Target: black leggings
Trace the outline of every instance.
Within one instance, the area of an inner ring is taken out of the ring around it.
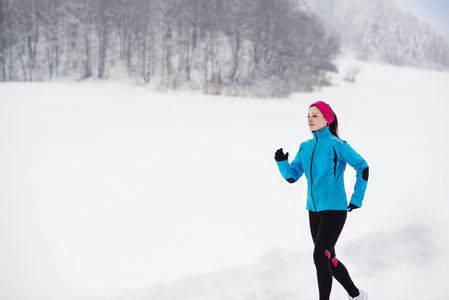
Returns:
[[[346,268],[336,257],[334,248],[345,223],[347,215],[347,211],[332,211],[315,212],[309,211],[309,219],[312,238],[315,244],[313,256],[317,272],[320,300],[328,300],[330,295],[332,284],[332,277],[334,277],[345,289],[351,297],[355,297],[359,295],[358,289],[354,284]]]

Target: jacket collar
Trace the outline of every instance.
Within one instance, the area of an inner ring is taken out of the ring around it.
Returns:
[[[330,137],[331,135],[329,128],[329,126],[326,126],[326,127],[319,131],[314,131],[312,132],[314,136],[314,138],[317,138]]]

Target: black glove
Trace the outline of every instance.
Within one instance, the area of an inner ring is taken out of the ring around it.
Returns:
[[[348,205],[348,211],[350,212],[355,209],[358,209],[359,207],[351,203]]]
[[[275,153],[275,157],[274,157],[276,161],[283,161],[287,160],[289,155],[288,152],[285,154],[283,152],[283,148],[278,149]]]

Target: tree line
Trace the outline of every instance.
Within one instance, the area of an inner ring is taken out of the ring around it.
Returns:
[[[341,44],[350,49],[361,60],[384,62],[395,65],[445,70],[449,70],[449,41],[427,24],[420,21],[412,14],[402,10],[392,1],[376,0],[355,1],[351,0],[307,0],[313,11],[322,16],[327,28],[332,28],[340,38]]]
[[[107,78],[116,67],[122,66],[130,76],[142,84],[164,88],[175,89],[186,86],[215,94],[240,94],[249,93],[256,96],[284,96],[293,92],[311,90],[316,86],[327,83],[327,72],[336,70],[331,61],[339,50],[337,39],[326,31],[319,19],[311,12],[301,8],[296,1],[286,0],[60,0],[0,0],[0,81],[41,81],[64,77],[83,79],[91,77]]]

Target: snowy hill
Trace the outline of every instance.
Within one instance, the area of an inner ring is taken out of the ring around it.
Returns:
[[[370,164],[370,180],[363,208],[349,214],[347,223],[336,249],[359,287],[369,292],[371,299],[399,299],[416,300],[440,298],[445,294],[447,255],[441,254],[449,246],[448,213],[449,121],[445,114],[449,109],[449,73],[367,63],[340,59],[336,85],[311,94],[296,94],[287,99],[241,99],[185,93],[156,93],[123,82],[107,81],[28,83],[0,83],[0,192],[0,275],[0,298],[5,300],[114,299],[190,300],[195,299],[266,300],[312,299],[318,297],[305,202],[305,178],[291,186],[280,177],[273,158],[275,149],[282,147],[294,156],[301,142],[311,137],[306,124],[307,106],[317,100],[329,101],[339,117],[340,133]],[[352,68],[361,70],[353,84],[342,79]],[[346,299],[341,287],[334,282],[332,299]],[[354,180],[352,170],[347,170],[347,187],[349,194]]]

